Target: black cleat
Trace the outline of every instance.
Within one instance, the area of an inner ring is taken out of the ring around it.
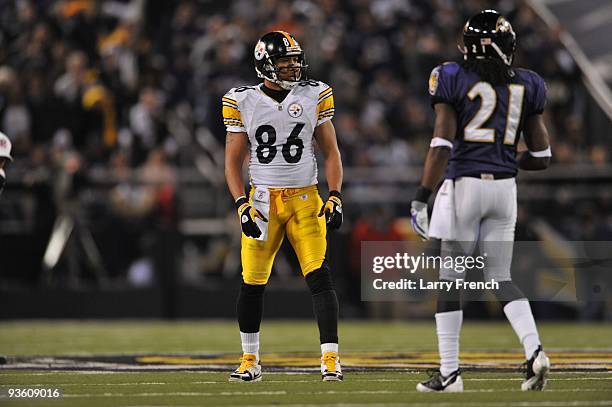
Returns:
[[[550,363],[549,359],[546,355],[541,346],[539,346],[533,354],[531,358],[521,365],[521,371],[525,373],[525,379],[520,387],[524,391],[531,391],[529,390],[541,391],[546,387],[548,373],[550,370]]]
[[[431,377],[427,380],[416,385],[416,389],[420,392],[463,392],[463,382],[461,376],[461,370],[459,368],[446,377],[442,376],[439,370],[434,371],[429,373]]]

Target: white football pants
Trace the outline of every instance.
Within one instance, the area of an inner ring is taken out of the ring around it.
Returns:
[[[441,256],[456,255],[473,255],[477,242],[479,247],[479,254],[485,257],[485,264],[484,273],[485,281],[511,281],[511,267],[517,210],[516,182],[514,178],[495,180],[486,180],[469,177],[462,177],[455,180],[454,188],[455,224],[455,241],[443,240],[441,247]],[[453,281],[457,279],[465,279],[465,272],[460,273],[453,269],[441,267],[440,272],[440,279]]]

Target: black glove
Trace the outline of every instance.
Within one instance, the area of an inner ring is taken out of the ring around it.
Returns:
[[[424,240],[428,240],[428,230],[429,226],[428,217],[428,207],[427,202],[432,191],[424,187],[418,187],[415,198],[411,203],[411,224],[414,231]]]
[[[235,201],[235,203],[240,221],[242,230],[245,236],[255,238],[261,237],[262,232],[255,222],[255,218],[259,218],[265,222],[268,222],[264,215],[258,210],[252,207],[245,196],[242,196]]]
[[[342,201],[341,192],[334,190],[330,191],[328,199],[321,208],[321,209],[318,215],[320,217],[325,214],[326,223],[328,226],[328,228],[335,229],[339,229],[341,225],[343,220],[342,205]]]

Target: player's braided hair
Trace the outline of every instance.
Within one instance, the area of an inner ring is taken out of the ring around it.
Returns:
[[[461,64],[464,68],[479,75],[481,79],[489,83],[494,86],[507,84],[513,82],[515,75],[514,71],[500,60],[494,59],[482,59],[478,60],[472,59],[462,61]]]

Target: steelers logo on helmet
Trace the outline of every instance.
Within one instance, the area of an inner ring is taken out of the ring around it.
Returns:
[[[293,117],[296,118],[301,116],[303,112],[303,107],[298,103],[292,103],[287,110],[288,114]]]
[[[255,59],[259,61],[263,59],[265,57],[266,53],[266,44],[262,41],[258,41],[258,42],[255,47],[254,53]]]

